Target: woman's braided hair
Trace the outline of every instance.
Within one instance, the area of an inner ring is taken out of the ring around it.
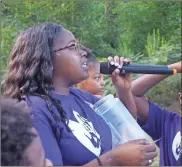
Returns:
[[[53,67],[52,62],[53,51],[52,50],[54,41],[60,34],[63,28],[62,26],[52,23],[46,23],[38,25],[28,28],[27,30],[20,34],[16,41],[11,53],[10,60],[8,66],[8,71],[5,77],[5,80],[2,86],[2,92],[4,97],[12,98],[16,98],[21,100],[22,96],[34,95],[42,97],[47,103],[48,108],[54,118],[57,122],[61,120],[64,124],[68,122],[66,118],[65,113],[61,105],[60,101],[54,98],[50,95],[50,91],[54,90],[52,80],[52,71]],[[53,111],[51,104],[52,104],[55,106],[60,114],[60,119]]]

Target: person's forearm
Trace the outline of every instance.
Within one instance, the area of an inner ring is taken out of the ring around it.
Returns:
[[[141,97],[145,95],[149,90],[157,84],[161,82],[163,80],[169,76],[167,75],[157,75],[151,74],[148,74],[144,75],[139,78],[138,78],[132,82],[131,87],[132,92],[134,96]]]
[[[142,97],[146,93],[153,87],[157,84],[159,83],[170,75],[161,75],[151,74],[148,74],[144,75],[140,77],[132,82],[132,87],[131,85],[133,95],[138,97]],[[173,63],[175,64],[168,65],[168,67],[173,68],[175,68],[176,69],[178,73],[180,73],[182,69],[181,66],[181,62],[177,62],[179,63]]]
[[[147,74],[149,75],[144,75],[133,81],[131,85],[131,89],[135,100],[135,102],[137,109],[137,116],[141,118],[141,119],[146,121],[148,118],[149,109],[149,105],[148,101],[144,96],[150,89],[163,80],[169,76],[170,75],[161,75]],[[178,62],[170,65],[168,65],[168,67],[173,68],[175,68],[179,74],[182,71],[181,62]]]
[[[100,156],[99,158],[102,164],[102,166],[115,166],[119,165],[115,159],[112,153],[112,151],[110,151]],[[98,160],[96,159],[93,160],[84,165],[85,166],[99,166]]]
[[[137,109],[135,103],[131,90],[132,89],[127,90],[119,89],[117,89],[117,93],[119,98],[123,103],[125,106],[130,112],[135,119],[137,114]]]

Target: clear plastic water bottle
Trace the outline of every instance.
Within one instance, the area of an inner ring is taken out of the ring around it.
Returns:
[[[96,112],[98,114],[106,121],[110,128],[112,133],[112,138],[113,148],[117,147],[120,144],[122,144],[129,141],[134,140],[140,139],[144,139],[148,140],[148,138],[146,134],[138,124],[131,114],[130,113],[123,104],[118,98],[114,98],[114,96],[110,94],[101,99],[97,102],[94,105],[94,109]]]

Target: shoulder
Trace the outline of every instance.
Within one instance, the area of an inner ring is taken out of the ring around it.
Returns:
[[[38,96],[28,95],[26,97],[25,95],[19,103],[26,106],[27,107],[32,110],[33,109],[40,109],[45,107],[46,105],[46,101],[42,98]]]
[[[74,94],[76,94],[76,95],[81,97],[82,98],[87,102],[94,104],[95,103],[99,100],[99,98],[93,95],[88,92],[81,89],[75,88],[71,88],[71,92]]]
[[[154,116],[155,114],[158,118],[160,116],[162,117],[164,121],[177,121],[181,120],[181,116],[176,112],[174,111],[170,111],[167,109],[158,105],[159,104],[154,103],[150,101],[149,102],[149,115]]]
[[[149,112],[153,114],[159,114],[157,115],[161,114],[164,115],[168,115],[169,111],[165,108],[161,106],[160,106],[157,104],[149,100],[148,103],[149,101]]]
[[[27,96],[26,99],[28,105],[31,106],[39,106],[46,105],[46,101],[41,97],[40,96],[36,96],[30,95],[32,96]]]
[[[39,96],[31,95],[27,95],[29,96],[26,96],[24,100],[29,108],[31,113],[32,118],[36,118],[34,117],[38,118],[43,119],[43,120],[52,118],[52,116],[50,112],[49,111],[48,106],[47,108],[47,103],[45,99]]]

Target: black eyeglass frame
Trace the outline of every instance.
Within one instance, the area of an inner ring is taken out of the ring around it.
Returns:
[[[79,52],[81,48],[81,44],[79,42],[75,42],[75,49],[78,53]],[[63,48],[59,48],[59,49],[53,51],[53,52],[57,52],[63,50],[68,49],[74,46],[72,45],[68,46],[67,46]]]

